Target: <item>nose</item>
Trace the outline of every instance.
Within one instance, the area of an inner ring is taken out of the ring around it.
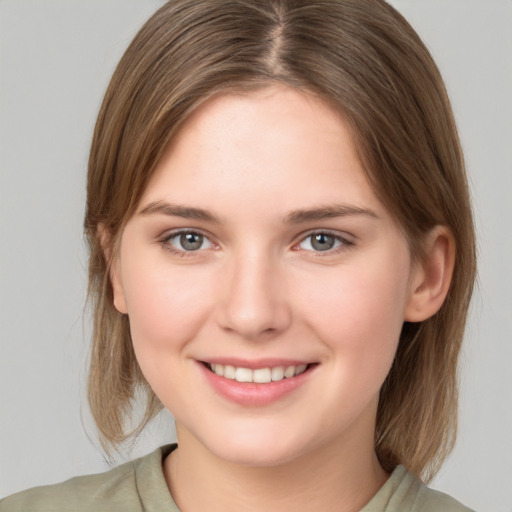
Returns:
[[[223,298],[219,304],[219,322],[223,329],[236,334],[247,340],[253,340],[271,337],[286,330],[291,322],[291,309],[286,290],[286,285],[280,264],[263,254],[246,254],[235,257],[226,273],[227,279],[223,280],[225,284]]]

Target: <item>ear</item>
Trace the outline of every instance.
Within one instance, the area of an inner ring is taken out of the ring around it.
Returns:
[[[112,243],[112,237],[104,225],[101,222],[98,226],[98,235],[107,265],[110,280],[113,292],[113,304],[117,311],[122,314],[127,314],[127,309],[120,268],[120,261],[119,256],[116,256]]]
[[[441,308],[449,289],[453,273],[455,258],[455,242],[451,232],[446,226],[436,226],[426,237],[424,244],[424,252],[425,258],[417,263],[411,274],[411,285],[409,299],[406,305],[404,320],[411,322],[420,322],[432,316]]]

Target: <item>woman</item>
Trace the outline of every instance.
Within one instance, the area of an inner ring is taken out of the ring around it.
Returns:
[[[180,1],[167,3],[146,24],[125,53],[110,84],[97,122],[90,158],[85,228],[91,249],[90,287],[95,313],[89,399],[105,448],[118,446],[126,437],[124,426],[134,391],[141,387],[147,391],[147,409],[140,428],[165,405],[176,418],[179,447],[168,447],[104,475],[80,478],[56,487],[29,491],[3,501],[6,511],[73,503],[73,508],[134,510],[178,507],[182,510],[258,510],[296,506],[304,510],[466,510],[454,500],[426,489],[412,475],[430,479],[451,447],[455,436],[456,364],[474,277],[474,236],[462,156],[449,104],[439,73],[419,38],[398,13],[381,1],[249,2]]]

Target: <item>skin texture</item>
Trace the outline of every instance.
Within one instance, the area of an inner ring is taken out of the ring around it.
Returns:
[[[155,393],[176,418],[179,447],[165,462],[164,470],[171,492],[182,510],[282,510],[284,506],[300,506],[300,510],[357,510],[369,501],[387,477],[376,459],[373,444],[378,393],[393,360],[403,320],[419,321],[434,313],[442,302],[448,286],[453,255],[449,234],[441,228],[434,230],[427,241],[430,258],[425,265],[414,265],[403,235],[368,184],[343,118],[309,95],[280,85],[256,93],[215,96],[199,108],[186,122],[165,153],[142,198],[136,214],[126,224],[112,276],[116,309],[129,316],[136,358]],[[269,366],[274,360],[314,363],[292,390],[260,400],[264,383],[245,400],[243,387],[235,387],[242,401],[234,401],[213,387],[203,362],[233,362],[243,366]],[[178,229],[196,233],[196,250],[186,251]],[[331,249],[320,251],[311,236],[321,234]],[[298,211],[315,210],[316,215],[291,214]]]

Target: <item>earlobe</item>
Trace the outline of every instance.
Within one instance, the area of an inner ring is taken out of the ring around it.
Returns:
[[[110,235],[103,224],[98,224],[98,235],[106,262],[113,293],[113,304],[117,311],[122,314],[127,314],[126,302],[122,282],[119,257],[115,256],[113,249]]]
[[[427,235],[424,246],[425,259],[417,263],[412,275],[409,299],[405,309],[404,320],[411,322],[420,322],[432,316],[441,308],[450,287],[455,261],[455,243],[452,233],[447,227],[437,226]]]
[[[119,262],[119,258],[116,258],[115,261],[112,261],[110,266],[109,273],[113,291],[113,303],[118,312],[122,314],[126,314],[128,313],[126,305],[124,290],[122,284],[122,280],[120,275]]]

